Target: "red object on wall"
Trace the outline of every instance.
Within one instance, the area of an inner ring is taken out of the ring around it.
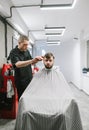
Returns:
[[[39,71],[39,68],[38,67],[34,67],[32,71],[33,75],[34,74]]]
[[[9,67],[10,67],[12,66],[8,64],[4,64],[2,70],[3,83],[3,87],[0,88],[0,94],[4,95],[2,94],[7,93],[7,81],[10,80],[12,81],[12,85],[14,90],[14,95],[12,97],[12,105],[10,110],[5,108],[6,109],[0,109],[0,118],[9,119],[7,118],[11,119],[15,119],[17,114],[18,108],[18,98],[17,91],[14,81],[14,76],[10,75],[11,76],[6,76],[5,73]]]

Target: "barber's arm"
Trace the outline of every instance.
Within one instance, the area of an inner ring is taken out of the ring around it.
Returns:
[[[42,56],[38,56],[33,59],[25,61],[17,61],[15,64],[15,65],[17,68],[24,67],[30,64],[34,64],[40,61],[42,61],[43,57]]]

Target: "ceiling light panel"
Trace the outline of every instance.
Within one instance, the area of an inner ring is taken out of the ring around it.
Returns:
[[[75,5],[77,0],[69,0],[71,1],[68,0],[67,2],[65,1],[60,2],[60,0],[59,1],[57,0],[54,2],[51,1],[49,2],[45,0],[42,0],[42,2],[40,8],[41,9],[45,10],[48,9],[46,10],[55,9],[70,9],[74,8]]]
[[[60,40],[48,40],[48,38],[46,43],[49,45],[60,45]]]
[[[60,33],[61,34],[65,29],[65,27],[45,27],[45,32],[48,33]]]
[[[63,34],[59,33],[47,33],[44,35],[49,36],[61,36]]]
[[[50,43],[48,44],[53,43],[60,43],[60,41],[58,40],[47,40],[47,43]]]
[[[16,6],[19,5],[31,5],[40,4],[40,0],[11,0],[14,6],[15,4]]]
[[[60,33],[61,35],[62,31],[63,30],[45,30],[45,33]]]
[[[50,4],[56,4],[54,3],[59,4],[70,4],[74,1],[72,0],[43,0],[43,4],[47,5]]]
[[[51,43],[47,42],[47,45],[51,46],[54,45],[60,45],[60,41],[59,43],[57,42],[49,42]]]
[[[45,27],[45,34],[48,36],[63,36],[64,35],[65,27]]]
[[[60,42],[60,40],[48,40],[47,38],[47,42]]]
[[[60,41],[61,38],[59,36],[53,37],[49,36],[48,38],[47,36],[47,41]]]

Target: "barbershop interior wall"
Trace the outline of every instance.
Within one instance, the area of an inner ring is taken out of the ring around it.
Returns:
[[[7,57],[8,57],[10,52],[12,48],[12,38],[16,38],[16,34],[18,34],[18,33],[13,27],[12,28],[9,24],[5,23],[4,19],[3,22],[1,19],[0,22],[0,47],[1,45],[0,50],[0,68],[2,68],[3,64],[7,63],[6,52],[6,48],[7,50]],[[5,27],[7,31],[6,31],[5,33]],[[6,32],[6,37],[5,36],[5,35]],[[5,37],[6,39],[6,40],[5,42]],[[6,24],[6,26],[4,25]],[[8,45],[5,45],[6,44]]]
[[[15,48],[15,47],[18,43],[18,41],[19,33],[11,27],[12,26],[7,25],[7,56],[8,58],[10,51],[13,49],[11,48]]]
[[[80,88],[80,43],[77,41],[72,41],[74,40],[67,42],[62,44],[58,46],[49,46],[47,47],[47,51],[50,51],[54,53],[55,57],[55,65],[60,66],[60,69],[64,75],[67,81],[70,82],[74,83],[76,86]]]
[[[38,40],[37,42],[36,40],[33,46],[33,53],[32,54],[33,58],[40,55],[44,55],[45,54],[46,50],[47,49],[45,40]],[[38,62],[37,65],[40,69],[41,68],[43,67],[43,63],[42,62]],[[44,53],[44,54],[42,53],[43,51]]]
[[[14,31],[11,27],[7,25],[7,57],[8,57],[10,52],[12,48],[12,37],[14,33]]]
[[[5,44],[5,25],[1,20],[0,23],[0,47],[1,45],[0,50],[0,69],[4,63],[7,63],[7,60],[5,56],[5,50],[6,52],[5,47],[6,49]],[[10,51],[12,48],[12,36],[14,33],[13,34],[14,30],[7,24],[7,31],[6,35],[7,39],[7,57],[9,55]]]
[[[0,67],[2,67],[2,65],[5,59],[5,29],[4,24],[1,20],[0,22]]]

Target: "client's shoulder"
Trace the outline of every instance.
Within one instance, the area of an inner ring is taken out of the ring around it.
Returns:
[[[59,66],[53,66],[53,70],[57,71],[58,73],[60,70]]]

